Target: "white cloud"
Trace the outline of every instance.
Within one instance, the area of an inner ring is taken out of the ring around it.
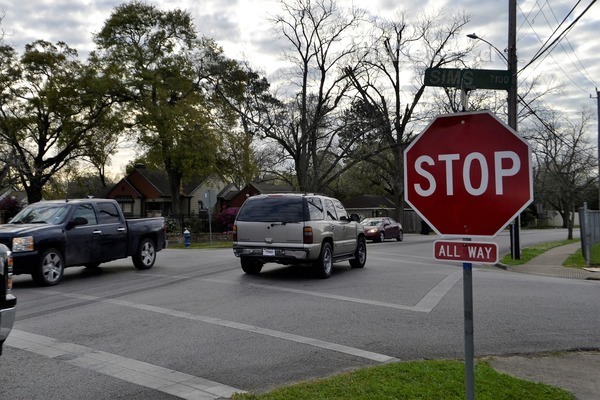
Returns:
[[[184,9],[190,12],[200,34],[213,38],[222,46],[229,57],[247,60],[254,68],[272,73],[282,66],[280,59],[282,41],[277,39],[268,18],[278,13],[279,2],[275,0],[145,0],[163,9]],[[93,48],[92,38],[116,6],[125,2],[116,0],[0,0],[0,8],[5,14],[1,27],[5,34],[4,40],[22,52],[26,44],[38,39],[44,39],[52,42],[64,41],[84,56]],[[583,105],[595,107],[595,100],[590,99],[590,94],[595,96],[595,87],[600,81],[600,40],[596,37],[600,31],[600,13],[593,6],[568,34],[568,42],[564,41],[548,56],[524,70],[519,79],[526,79],[535,76],[553,77],[564,82],[564,93],[559,97],[548,97],[545,101],[553,107],[573,110]],[[409,19],[420,13],[443,9],[449,14],[462,11],[471,16],[471,21],[464,29],[464,34],[473,32],[492,43],[501,51],[506,47],[508,32],[508,3],[494,0],[457,0],[453,1],[413,0],[404,1],[392,0],[338,0],[339,5],[364,7],[369,14],[391,19],[403,12]],[[518,54],[520,68],[526,64],[573,7],[571,0],[555,0],[548,2],[525,0],[517,2]],[[472,58],[489,59],[481,68],[501,69],[504,63],[489,47],[481,42]],[[572,21],[591,2],[587,1],[577,7],[567,21]]]

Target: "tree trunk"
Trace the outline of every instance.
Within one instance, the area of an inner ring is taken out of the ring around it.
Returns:
[[[43,183],[39,177],[30,177],[29,181],[22,180],[23,185],[25,189],[27,195],[27,199],[29,204],[35,203],[41,201],[43,198]]]
[[[181,201],[181,185],[182,179],[181,174],[176,171],[168,171],[170,193],[171,197],[171,214],[177,216],[182,214]]]
[[[568,235],[567,239],[570,240],[574,239],[573,238],[574,218],[574,212],[569,211],[567,215],[568,215]]]

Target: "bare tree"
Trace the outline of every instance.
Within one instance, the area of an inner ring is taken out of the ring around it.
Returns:
[[[582,110],[577,120],[573,122],[557,112],[551,112],[536,121],[533,126],[524,132],[534,147],[535,169],[534,167],[535,196],[537,200],[559,212],[563,219],[563,227],[568,228],[568,239],[573,239],[574,214],[583,201],[585,194],[592,188],[596,189],[597,175],[597,155],[595,147],[588,137],[588,126],[592,117],[590,111]]]
[[[272,112],[268,124],[261,125],[260,136],[274,141],[283,148],[293,163],[297,181],[289,183],[304,191],[321,191],[338,176],[341,170],[348,168],[343,162],[353,150],[359,137],[344,141],[339,141],[339,135],[345,128],[340,116],[343,112],[344,99],[349,89],[349,84],[345,68],[353,64],[359,45],[351,40],[353,29],[357,28],[364,13],[357,9],[343,10],[332,0],[293,0],[281,2],[283,13],[272,20],[288,44],[287,59],[293,66],[288,75],[289,91],[286,95],[289,100],[282,102],[281,106]]]
[[[364,127],[371,130],[370,138],[379,144],[379,156],[366,159],[387,176],[388,192],[393,198],[397,209],[397,217],[401,218],[403,208],[403,151],[415,136],[414,127],[419,127],[426,118],[431,118],[426,109],[419,109],[426,87],[422,78],[426,68],[435,68],[460,63],[469,51],[471,47],[462,47],[454,40],[469,20],[468,15],[458,14],[449,17],[442,13],[434,15],[423,15],[411,23],[405,20],[403,16],[397,21],[376,20],[373,24],[374,28],[373,41],[367,56],[357,69],[349,71],[354,87],[358,93],[355,103],[359,109],[363,110]],[[414,76],[411,82],[401,82],[405,72]]]

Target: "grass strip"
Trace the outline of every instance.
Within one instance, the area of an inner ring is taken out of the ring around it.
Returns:
[[[182,243],[173,243],[169,242],[168,248],[173,249],[213,249],[232,248],[232,241],[214,241],[212,242],[193,242],[189,244],[191,245],[187,247]]]
[[[502,264],[509,265],[521,265],[526,263],[535,257],[553,248],[574,243],[579,241],[579,239],[574,239],[570,240],[566,240],[553,242],[542,243],[534,246],[523,248],[521,251],[521,258],[517,260],[512,259],[510,254],[504,255],[500,261]]]
[[[260,394],[247,393],[234,395],[231,400],[389,400],[395,399],[412,400],[440,400],[463,400],[465,396],[465,375],[463,362],[454,360],[429,360],[427,361],[399,362],[360,369],[355,371],[317,380],[296,384]],[[562,389],[539,383],[519,379],[496,371],[486,361],[478,361],[475,368],[475,397],[479,400],[512,400],[517,399],[540,400],[575,400],[573,395]]]
[[[588,266],[585,260],[581,248],[567,258],[563,264],[563,266],[573,268],[580,268],[584,267],[589,266],[595,267],[600,266],[600,243],[595,243],[597,244],[592,245],[590,255],[590,262]]]

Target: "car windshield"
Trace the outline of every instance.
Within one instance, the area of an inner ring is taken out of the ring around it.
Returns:
[[[378,219],[366,219],[361,222],[361,224],[364,226],[375,226],[380,225],[382,224],[382,220]]]
[[[10,221],[11,224],[47,223],[48,224],[59,224],[65,219],[68,209],[66,205],[58,205],[54,204],[52,205],[47,205],[31,206],[26,208],[21,211],[14,217]]]

